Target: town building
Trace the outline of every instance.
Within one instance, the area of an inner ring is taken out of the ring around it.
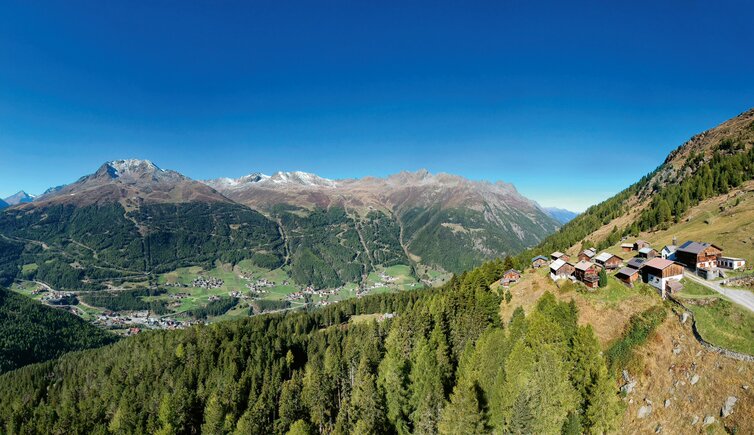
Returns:
[[[574,266],[571,264],[561,259],[553,261],[550,265],[550,275],[552,279],[556,281],[562,279],[567,279],[573,274],[574,270]]]
[[[675,254],[677,250],[677,246],[675,245],[665,245],[660,252],[660,256],[663,258],[671,260],[675,260]]]
[[[597,288],[599,280],[598,275],[599,271],[599,267],[593,263],[586,261],[581,260],[574,265],[574,270],[573,274],[576,279],[584,283],[587,287],[592,288]]]
[[[634,257],[627,262],[627,267],[639,270],[647,259],[639,257]]]
[[[579,261],[591,261],[594,256],[596,255],[596,251],[590,248],[586,249],[579,253],[578,258]]]
[[[625,252],[629,252],[633,250],[634,244],[630,243],[622,243],[620,246],[622,251]]]
[[[633,286],[634,282],[638,281],[641,275],[639,270],[628,266],[621,269],[615,274],[615,278],[626,284],[631,287]]]
[[[745,260],[741,258],[727,257],[724,256],[717,259],[717,265],[718,267],[732,270],[736,270],[745,267]]]
[[[600,266],[610,270],[619,268],[621,266],[623,259],[613,254],[607,252],[603,252],[598,255],[594,257],[594,262]]]
[[[683,266],[675,262],[657,257],[649,260],[644,263],[640,270],[644,281],[649,284],[658,289],[659,292],[663,299],[667,297],[669,290],[672,291],[672,286],[668,290],[668,282],[673,280],[680,281],[683,277]]]
[[[678,262],[691,269],[704,268],[711,268],[716,267],[718,258],[722,257],[722,248],[710,243],[702,242],[687,241],[677,249],[675,255]]]
[[[639,249],[639,250],[637,255],[643,258],[651,259],[659,256],[659,253],[654,249],[650,247],[646,247]]]
[[[520,273],[514,269],[510,269],[503,274],[503,276],[500,281],[501,281],[501,285],[506,286],[513,283],[517,282],[521,277]]]
[[[556,260],[561,259],[566,262],[567,262],[571,259],[568,255],[558,251],[551,253],[551,260],[555,261]]]
[[[635,241],[633,245],[633,250],[638,251],[643,248],[648,247],[651,245],[646,241],[642,240],[638,239],[640,240]]]
[[[548,258],[544,256],[540,255],[535,257],[533,257],[531,263],[533,268],[538,268],[542,267],[546,265],[548,261]]]

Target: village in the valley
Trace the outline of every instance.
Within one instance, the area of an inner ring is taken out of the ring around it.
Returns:
[[[148,300],[164,300],[167,312],[159,314],[149,310],[114,310],[87,304],[79,292],[54,290],[45,284],[29,282],[33,287],[22,291],[48,305],[67,310],[103,328],[119,331],[126,335],[133,335],[148,329],[181,329],[198,324],[204,324],[223,318],[241,317],[251,313],[267,312],[307,307],[322,307],[350,297],[360,298],[373,293],[423,288],[427,285],[413,276],[408,266],[397,265],[371,272],[362,282],[331,288],[319,288],[309,285],[297,285],[284,271],[244,270],[222,271],[219,267],[208,271],[192,267],[165,274],[159,280],[157,288],[165,288],[156,296],[150,296]],[[224,300],[233,299],[232,307],[224,316],[205,319],[193,318],[190,314],[193,309]],[[133,288],[125,287],[106,290],[111,293],[127,292]]]
[[[531,259],[532,270],[549,266],[549,276],[554,281],[568,280],[581,283],[589,289],[599,288],[599,276],[601,271],[609,272],[618,280],[631,288],[639,281],[654,287],[660,296],[664,299],[682,290],[683,286],[681,280],[686,276],[692,279],[715,280],[719,278],[726,278],[726,272],[742,269],[747,265],[745,259],[723,255],[723,248],[708,242],[687,241],[681,245],[673,244],[664,246],[659,250],[640,238],[632,243],[625,241],[620,245],[622,256],[605,251],[598,253],[595,248],[584,249],[573,259],[568,255],[558,251],[551,253],[548,257],[540,255]],[[500,280],[502,286],[507,287],[521,279],[521,272],[512,269],[505,272]]]

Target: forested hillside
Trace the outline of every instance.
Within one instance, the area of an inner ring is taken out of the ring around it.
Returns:
[[[98,347],[114,342],[117,337],[87,323],[76,316],[64,311],[47,307],[24,296],[0,288],[0,374],[25,365],[57,358],[67,352]]]
[[[487,287],[502,272],[503,262],[493,262],[460,277],[440,289],[377,295],[345,302],[316,311],[269,315],[180,331],[143,333],[105,348],[66,355],[58,360],[27,367],[0,377],[0,423],[6,433],[273,433],[559,433],[603,432],[613,429],[620,410],[616,389],[591,328],[578,326],[575,305],[562,303],[547,293],[528,316],[519,309],[509,324],[502,324],[497,313],[501,299]],[[392,312],[394,316],[369,315]]]
[[[9,209],[0,213],[0,235],[7,248],[0,257],[0,283],[9,284],[13,278],[38,279],[58,289],[100,289],[103,281],[116,281],[123,279],[145,279],[147,273],[168,271],[183,266],[202,264],[210,265],[216,260],[233,263],[248,257],[264,267],[282,265],[282,242],[276,225],[257,212],[237,204],[217,202],[211,203],[146,204],[128,213],[120,203],[109,203],[79,207],[72,204],[52,204],[48,206]],[[22,270],[21,265],[34,265]]]
[[[624,236],[637,234],[641,231],[663,229],[682,220],[688,210],[706,199],[727,193],[745,181],[754,179],[754,108],[708,131],[695,136],[670,154],[663,164],[636,183],[609,199],[590,208],[566,224],[536,247],[520,254],[517,258],[518,266],[526,265],[532,256],[559,250],[563,251],[580,243],[585,246],[595,246],[600,249],[613,245]]]

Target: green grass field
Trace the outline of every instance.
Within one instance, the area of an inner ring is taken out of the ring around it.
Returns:
[[[616,305],[640,293],[645,293],[646,289],[640,288],[646,284],[640,284],[633,288],[628,287],[612,276],[608,276],[608,282],[606,286],[602,288],[592,289],[583,288],[581,292],[585,298],[595,301],[607,303],[612,305]]]
[[[754,314],[742,307],[729,301],[721,295],[699,284],[688,280],[684,280],[684,290],[678,294],[680,300],[688,299],[684,305],[695,314],[697,328],[704,339],[711,343],[724,348],[748,354],[754,355]],[[711,299],[713,302],[703,305],[694,305],[692,299]]]

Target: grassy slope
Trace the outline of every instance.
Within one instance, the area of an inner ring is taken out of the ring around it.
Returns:
[[[749,354],[754,356],[754,313],[747,310],[729,301],[721,295],[695,282],[684,280],[684,289],[679,295],[679,299],[694,313],[698,329],[703,338],[709,342],[725,348]],[[700,299],[713,301],[705,305],[699,305],[694,303]]]
[[[690,210],[683,220],[665,230],[641,233],[638,238],[648,241],[658,250],[671,242],[675,236],[680,244],[687,240],[698,240],[711,242],[723,247],[726,255],[741,257],[747,260],[747,270],[741,273],[750,273],[754,259],[754,182],[750,181],[728,194],[706,200]],[[680,295],[687,298],[700,297],[712,297],[720,300],[719,303],[703,306],[688,305],[696,316],[700,333],[711,343],[738,351],[754,354],[754,315],[743,308],[731,303],[717,294],[694,283],[686,283],[687,289]],[[619,243],[606,250],[628,258],[636,253],[621,253]]]

